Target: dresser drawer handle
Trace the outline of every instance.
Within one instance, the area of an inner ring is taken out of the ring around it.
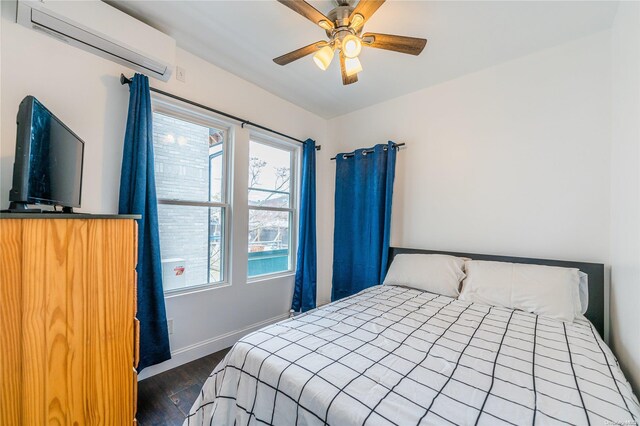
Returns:
[[[140,323],[138,319],[134,317],[134,343],[133,341],[134,348],[133,346],[134,354],[134,368],[138,368],[140,349],[139,350],[140,330]]]
[[[133,369],[133,393],[132,402],[133,420],[134,424],[137,424],[136,416],[137,412],[138,386],[138,380],[137,373],[135,369]]]

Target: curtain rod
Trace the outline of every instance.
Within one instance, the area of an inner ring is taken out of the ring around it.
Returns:
[[[248,125],[290,139],[299,143],[305,144],[307,142],[296,138],[250,121],[224,112],[172,94],[156,88],[150,87],[150,91],[152,91],[171,98],[203,109],[239,122],[240,122],[243,129],[245,125]],[[133,81],[121,74],[120,78],[120,82],[122,85],[129,84]],[[317,145],[315,150],[320,150],[322,145]]]
[[[401,143],[395,144],[394,142],[393,147],[393,148],[398,149],[403,146],[405,146],[405,143]],[[342,154],[345,158],[352,157],[355,155],[354,152],[349,153],[343,154]],[[367,149],[369,150],[364,150],[363,152],[368,154],[369,153],[373,153],[374,151],[374,149]],[[329,160],[336,160],[336,157],[333,157]],[[385,149],[386,151],[386,146]]]

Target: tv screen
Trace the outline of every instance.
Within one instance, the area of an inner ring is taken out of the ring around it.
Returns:
[[[27,96],[20,104],[17,120],[16,160],[14,164],[13,187],[10,194],[10,201],[19,204],[44,204],[68,207],[80,207],[81,195],[84,142],[33,96]]]

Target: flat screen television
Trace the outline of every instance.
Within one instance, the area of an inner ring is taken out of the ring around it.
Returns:
[[[17,119],[17,130],[16,151],[13,174],[13,184],[10,193],[10,211],[31,211],[27,206],[31,204],[42,204],[62,207],[64,212],[71,212],[74,207],[80,207],[81,199],[84,142],[60,120],[33,96],[26,96],[20,104]]]

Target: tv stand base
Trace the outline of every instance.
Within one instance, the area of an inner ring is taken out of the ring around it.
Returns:
[[[53,213],[66,214],[73,214],[73,207],[62,207],[62,210],[45,210],[37,208],[31,208],[25,203],[11,202],[9,207],[10,208],[1,212],[14,213],[45,213],[49,214]]]
[[[11,202],[9,208],[6,212],[15,213],[42,213],[43,211],[42,209],[34,208],[29,208],[27,204],[23,203],[21,203]]]

